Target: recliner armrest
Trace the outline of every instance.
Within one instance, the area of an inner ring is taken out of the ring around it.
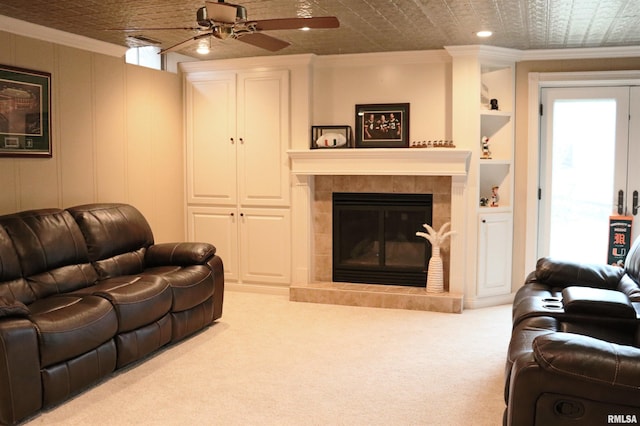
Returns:
[[[206,264],[216,253],[216,248],[212,245],[208,243],[188,242],[182,242],[180,243],[165,243],[152,245],[147,250],[145,256],[145,262],[148,267],[171,265],[183,266],[199,264],[202,265]]]
[[[572,377],[579,380],[614,386],[628,387],[637,390],[640,379],[640,348],[612,343],[591,337],[577,334],[559,332],[539,336],[535,338],[532,345],[535,359],[542,368],[550,372]]]
[[[569,314],[590,314],[609,317],[635,319],[636,317],[636,312],[627,295],[619,291],[588,287],[571,286],[563,289],[562,294],[562,300],[564,311]]]
[[[538,282],[544,283],[558,287],[579,286],[603,288],[612,290],[616,288],[620,280],[625,272],[623,268],[611,266],[606,264],[584,264],[553,259],[548,257],[538,259],[536,266],[535,277]]]
[[[28,308],[24,304],[19,301],[15,300],[11,301],[4,297],[0,297],[0,317],[24,317],[28,316],[30,312]]]

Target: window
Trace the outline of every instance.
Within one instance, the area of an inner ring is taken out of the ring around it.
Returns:
[[[138,65],[159,70],[162,70],[162,55],[159,54],[161,48],[157,46],[143,46],[141,47],[136,47],[128,49],[126,53],[126,63]]]

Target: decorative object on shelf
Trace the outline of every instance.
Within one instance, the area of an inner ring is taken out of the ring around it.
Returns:
[[[499,110],[498,101],[499,100],[495,99],[496,98],[490,100],[490,109],[493,110]]]
[[[430,293],[440,293],[444,292],[444,279],[442,259],[440,253],[440,248],[445,239],[451,235],[455,234],[455,231],[447,231],[447,228],[450,227],[451,223],[447,222],[436,232],[432,227],[427,224],[423,224],[423,227],[429,232],[416,232],[416,235],[424,238],[430,242],[432,247],[432,252],[428,267],[426,287],[426,291]]]
[[[482,159],[491,159],[491,152],[489,146],[489,138],[485,136],[483,136],[481,140],[482,152]]]
[[[356,133],[355,144],[355,148],[405,148],[409,146],[409,115],[410,103],[398,103],[396,104],[378,104],[356,105],[355,112]]]
[[[498,193],[499,187],[497,186],[493,186],[492,189],[491,202],[490,206],[493,207],[498,207],[499,205],[499,203],[500,197]]]
[[[9,157],[52,157],[52,150],[50,124],[51,108],[51,73],[42,72],[2,65],[0,66],[0,156]]]
[[[480,207],[487,207],[489,204],[489,199],[486,197],[481,197],[480,200]]]
[[[409,145],[410,148],[455,148],[455,145],[452,140],[442,140],[426,141],[412,141]]]
[[[331,125],[327,126],[311,126],[311,149],[322,148],[348,148],[352,146],[352,128],[347,125]]]

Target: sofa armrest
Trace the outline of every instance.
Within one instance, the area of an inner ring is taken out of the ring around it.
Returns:
[[[534,357],[541,368],[550,372],[572,377],[578,380],[601,384],[632,388],[637,391],[640,380],[640,348],[612,343],[591,337],[577,334],[559,332],[539,336],[534,339],[533,344]]]
[[[189,242],[183,242],[179,243],[166,243],[153,245],[148,248],[145,255],[145,262],[147,267],[172,265],[183,266],[199,264],[204,265],[216,254],[216,248],[212,245],[207,243]]]
[[[586,314],[602,316],[613,318],[619,318],[636,319],[636,310],[627,296],[627,295],[619,291],[587,287],[570,286],[563,289],[562,294],[562,300],[564,311],[569,314]]]
[[[623,268],[611,266],[606,264],[584,264],[559,260],[547,257],[538,260],[536,265],[535,278],[539,282],[558,287],[578,286],[602,288],[612,290],[616,289],[619,282],[625,272]]]
[[[24,304],[19,301],[15,300],[11,301],[4,297],[0,297],[0,318],[7,317],[25,317],[29,315],[29,310]]]
[[[43,397],[40,370],[40,364],[38,338],[36,328],[27,318],[21,318],[5,317],[0,319],[0,424],[13,424],[33,414],[42,408]]]

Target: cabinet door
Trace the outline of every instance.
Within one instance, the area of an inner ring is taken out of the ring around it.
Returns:
[[[289,145],[289,81],[288,70],[244,73],[238,75],[238,136],[239,140],[238,151],[238,182],[240,197],[240,204],[254,206],[283,206],[289,204],[289,170],[287,152]]]
[[[188,241],[207,242],[213,244],[217,249],[216,254],[222,258],[224,266],[225,279],[234,280],[238,280],[238,229],[237,216],[235,208],[192,206],[187,208]]]
[[[186,136],[187,142],[186,153],[187,163],[186,167],[188,203],[210,203],[232,205],[237,203],[236,128],[236,83],[234,74],[209,74],[204,77],[189,77],[185,87],[186,117]]]
[[[290,214],[288,209],[274,209],[265,208],[261,209],[240,209],[240,252],[241,276],[242,281],[254,282],[290,284],[290,249],[291,245],[290,236]]]
[[[509,294],[511,290],[512,236],[512,218],[510,213],[488,213],[479,215],[478,285],[478,297]]]

